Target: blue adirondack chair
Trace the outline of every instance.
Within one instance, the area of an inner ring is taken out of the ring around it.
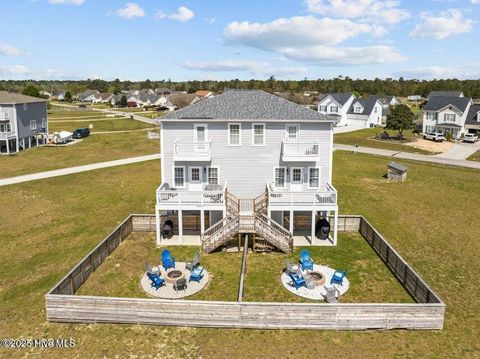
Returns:
[[[336,270],[333,275],[331,279],[330,284],[336,284],[343,285],[343,280],[345,277],[347,273],[347,271],[340,271]]]
[[[198,282],[199,284],[204,275],[204,268],[202,267],[198,267],[197,265],[192,271],[189,280],[189,282],[192,281],[192,280]]]
[[[163,285],[165,285],[165,281],[164,278],[158,275],[153,273],[147,272],[147,275],[148,277],[151,281],[151,287],[155,288],[157,290]]]
[[[300,263],[302,270],[306,270],[308,269],[313,270],[313,261],[310,256],[310,254],[308,250],[302,250],[300,254]]]
[[[292,280],[293,285],[294,285],[296,290],[301,287],[306,285],[305,281],[301,274],[299,273],[290,272],[289,275],[289,276]]]
[[[165,249],[162,253],[161,258],[162,256],[162,265],[166,271],[169,268],[175,268],[175,258],[173,257],[168,249]]]

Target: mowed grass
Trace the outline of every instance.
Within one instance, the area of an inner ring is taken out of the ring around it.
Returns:
[[[38,147],[22,151],[12,156],[0,156],[0,178],[5,178],[39,172],[106,161],[158,153],[160,149],[159,140],[148,140],[146,131],[139,131],[128,133],[91,135],[80,142],[67,147]]]
[[[444,331],[402,331],[333,332],[327,331],[193,329],[133,325],[75,324],[56,324],[45,321],[44,294],[122,220],[130,213],[140,212],[152,213],[154,208],[154,191],[160,182],[158,161],[79,174],[0,188],[0,196],[7,205],[0,207],[0,301],[0,336],[5,337],[44,338],[73,337],[78,345],[72,349],[50,349],[0,350],[0,356],[7,357],[29,356],[34,358],[53,357],[202,357],[207,358],[310,357],[315,356],[344,358],[477,358],[479,353],[480,301],[478,297],[480,244],[477,232],[480,171],[406,161],[399,161],[409,167],[409,179],[402,183],[390,183],[382,177],[386,170],[387,158],[336,151],[334,157],[334,184],[338,190],[341,214],[364,214],[369,220],[447,303]],[[347,252],[346,256],[356,257],[356,253]]]
[[[156,248],[155,233],[132,233],[112,254],[107,260],[80,289],[77,294],[86,295],[93,295],[149,298],[140,285],[140,279],[144,273],[144,262],[147,261],[154,266],[160,264],[161,253],[165,247]],[[236,301],[237,299],[242,257],[241,253],[231,253],[219,252],[211,255],[201,255],[201,262],[209,273],[210,281],[205,289],[185,299],[228,301]],[[178,262],[187,262],[192,260],[195,253],[199,251],[199,247],[191,246],[173,246],[168,247]]]
[[[341,302],[362,303],[374,302],[393,303],[409,303],[414,302],[359,233],[350,233],[340,232],[337,247],[307,247],[315,263],[342,270],[348,269],[347,277],[350,283],[350,288],[341,298]],[[298,263],[300,251],[306,248],[296,248],[293,254],[288,255],[279,253],[264,254],[260,253],[252,253],[248,255],[244,301],[261,301],[270,302],[274,301],[289,302],[310,302],[323,303],[323,301],[310,300],[294,295],[283,286],[280,277],[285,267],[285,259],[289,259],[290,263],[294,264]]]
[[[95,122],[95,119],[91,119],[87,122],[49,122],[49,132],[69,131],[72,132],[76,129],[79,128],[89,127],[90,124],[93,125],[92,132],[117,131],[124,131],[135,130],[151,128],[156,126],[149,124],[131,119],[122,118],[112,119],[108,119],[102,118]]]
[[[467,160],[473,161],[480,162],[480,151],[476,151],[476,152],[468,157]]]
[[[380,135],[385,129],[379,127],[377,128],[373,128],[363,129],[345,133],[339,133],[334,135],[334,143],[350,145],[356,145],[364,147],[369,147],[389,150],[423,154],[432,154],[432,152],[427,151],[403,144],[398,141],[389,140],[387,141],[374,139],[376,135]],[[404,131],[404,135],[407,140],[411,141],[415,139],[415,135],[410,131]],[[397,134],[397,131],[386,130],[392,136]]]

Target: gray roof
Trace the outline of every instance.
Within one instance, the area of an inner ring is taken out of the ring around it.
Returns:
[[[228,90],[220,95],[200,101],[190,106],[168,114],[162,117],[162,120],[167,119],[210,119],[243,120],[283,120],[287,121],[296,120],[311,120],[336,121],[336,120],[327,116],[279,97],[260,90]]]
[[[408,168],[407,167],[392,161],[388,165],[388,167],[392,168],[401,172],[407,172],[408,170]]]
[[[472,98],[464,97],[439,97],[437,96],[429,98],[428,102],[423,106],[422,110],[427,111],[438,111],[448,106],[452,106],[464,113]]]
[[[480,122],[477,120],[479,119],[477,116],[480,111],[480,104],[475,104],[470,107],[470,108],[466,118],[465,124],[471,124],[480,125]]]
[[[354,93],[328,93],[324,95],[322,95],[319,99],[319,101],[321,101],[328,96],[330,96],[337,102],[341,105],[343,106],[350,98],[353,94]]]
[[[23,95],[21,94],[4,91],[0,91],[0,104],[21,104],[28,103],[47,102],[47,100],[46,99],[29,96]]]
[[[370,115],[372,112],[375,105],[377,101],[376,99],[358,99],[354,101],[353,101],[350,107],[347,112],[348,114],[361,115]],[[356,103],[360,103],[363,107],[364,108],[362,113],[358,113],[354,112],[354,106]]]
[[[395,98],[395,96],[381,95],[369,95],[368,98],[377,100],[383,105],[389,105],[391,101]]]
[[[431,91],[428,96],[427,98],[430,99],[430,97],[463,97],[463,92],[461,91]]]

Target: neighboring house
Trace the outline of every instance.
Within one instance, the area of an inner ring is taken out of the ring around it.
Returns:
[[[427,99],[429,99],[433,97],[464,97],[464,96],[463,92],[459,91],[431,91],[428,96]]]
[[[210,91],[206,90],[199,90],[194,93],[201,98],[209,98],[215,95],[214,94],[214,93]]]
[[[473,104],[472,106],[471,104],[465,123],[465,132],[470,133],[475,133],[479,135],[480,135],[480,104]]]
[[[446,135],[450,134],[453,139],[459,139],[463,134],[467,132],[465,125],[466,125],[466,120],[473,103],[472,98],[462,97],[448,97],[438,96],[436,97],[431,97],[423,107],[423,133],[438,132],[442,133]]]
[[[99,91],[95,90],[88,90],[84,92],[77,94],[77,99],[78,101],[87,102],[91,102],[91,101],[94,97],[92,96],[99,93]]]
[[[420,95],[410,95],[406,98],[410,101],[422,101],[423,99],[424,98]]]
[[[47,101],[44,99],[4,91],[0,91],[0,152],[9,154],[41,144],[46,144],[48,140],[48,130]]]
[[[337,126],[347,126],[348,124],[347,112],[356,97],[353,93],[328,93],[319,98],[318,108],[318,112],[332,116],[336,117],[339,120]]]
[[[43,90],[39,92],[42,97],[46,98],[51,99],[53,95],[53,92],[49,91],[47,91]]]
[[[107,103],[111,102],[112,98],[113,98],[113,94],[109,93],[99,93],[91,95],[90,100],[84,100],[85,102],[100,103]]]
[[[390,106],[395,106],[401,103],[400,102],[395,96],[371,95],[367,98],[377,100],[381,103],[382,107],[382,117],[385,118],[389,111]]]
[[[350,107],[347,112],[348,125],[354,128],[369,128],[381,125],[382,121],[383,107],[379,100],[375,99],[355,99],[352,103]]]
[[[185,107],[192,105],[202,100],[201,99],[201,98],[195,94],[185,94],[181,93],[179,94],[175,94],[171,95],[169,99],[175,110],[184,108]]]
[[[138,104],[143,107],[152,107],[150,106],[159,107],[164,107],[168,101],[168,97],[163,95],[141,95],[139,96],[138,97]]]
[[[164,221],[171,219],[174,223],[174,230],[181,244],[186,231],[200,242],[204,251],[209,252],[227,243],[233,238],[238,242],[243,235],[250,235],[250,239],[264,241],[283,250],[292,249],[291,234],[308,237],[311,244],[336,244],[337,232],[337,192],[331,184],[332,176],[333,129],[336,119],[260,90],[228,90],[221,94],[168,114],[158,119],[161,126],[161,165],[162,183],[157,192],[156,212],[157,244],[162,243],[161,232]],[[315,239],[315,225],[320,218],[336,218],[332,223],[332,235],[329,240]],[[200,228],[193,228],[197,223]]]
[[[155,94],[159,95],[168,96],[172,94],[172,90],[171,90],[167,88],[158,88],[156,89],[155,90]]]
[[[64,91],[54,91],[52,94],[51,98],[60,101],[65,101],[65,96],[66,92]]]
[[[152,89],[142,89],[140,90],[135,94],[141,96],[150,95],[154,95],[155,93],[156,92]]]

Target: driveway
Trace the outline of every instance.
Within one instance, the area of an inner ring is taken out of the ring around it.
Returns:
[[[438,157],[457,160],[463,160],[467,158],[474,153],[480,150],[480,142],[472,143],[467,143],[459,142],[457,143],[453,143],[453,145],[450,149],[443,153],[434,156]]]

